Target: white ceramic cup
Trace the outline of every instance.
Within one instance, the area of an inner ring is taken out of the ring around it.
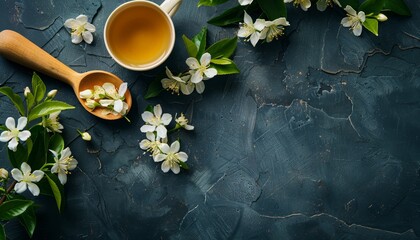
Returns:
[[[105,24],[104,31],[104,39],[106,48],[108,52],[115,61],[120,65],[125,68],[136,71],[146,71],[154,68],[158,66],[164,62],[168,58],[172,51],[175,41],[175,29],[171,18],[176,12],[180,6],[183,0],[165,0],[160,6],[153,2],[142,0],[135,0],[128,2],[124,3],[117,7],[109,16]],[[146,7],[151,10],[160,12],[164,16],[164,20],[168,22],[170,34],[169,32],[170,37],[169,42],[165,48],[164,52],[161,56],[154,60],[149,62],[136,65],[131,64],[124,60],[120,57],[118,57],[115,51],[115,46],[111,46],[110,39],[109,39],[112,33],[110,27],[115,20],[121,17],[124,17],[124,12],[133,7]]]

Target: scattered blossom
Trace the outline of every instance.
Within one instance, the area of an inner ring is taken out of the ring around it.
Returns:
[[[44,172],[40,170],[35,170],[32,174],[31,171],[31,167],[25,162],[24,161],[21,165],[20,169],[14,168],[11,172],[12,177],[17,181],[16,185],[15,185],[14,189],[17,193],[21,193],[29,189],[29,190],[34,196],[38,196],[40,192],[39,188],[35,183],[40,181],[43,177],[44,176]]]
[[[72,43],[77,44],[81,43],[84,40],[86,43],[91,44],[93,40],[93,36],[92,33],[96,31],[96,29],[94,25],[90,23],[88,23],[88,17],[85,15],[80,15],[75,19],[71,18],[65,21],[64,26],[71,29],[71,35]]]
[[[197,86],[203,81],[201,80],[206,80],[212,78],[217,75],[217,70],[214,68],[210,68],[211,57],[210,53],[205,52],[202,56],[201,55],[200,62],[195,58],[194,57],[190,57],[186,60],[186,64],[189,66],[190,70],[190,74],[192,75],[190,81],[195,84],[196,84],[197,91],[200,91],[197,89],[202,89],[204,92],[204,83],[202,84],[203,86]]]
[[[143,120],[146,124],[144,125],[140,128],[141,132],[145,133],[150,132],[152,133],[156,131],[159,138],[166,138],[167,136],[167,130],[165,126],[169,125],[172,119],[171,115],[167,113],[162,114],[162,109],[159,103],[158,105],[154,106],[153,111],[153,113],[148,111],[146,111],[141,115]]]
[[[92,137],[91,136],[88,132],[79,132],[79,133],[84,141],[91,141]]]
[[[255,47],[261,36],[261,32],[264,28],[265,27],[264,22],[266,22],[262,19],[256,19],[255,24],[249,14],[245,11],[244,14],[244,22],[240,24],[240,28],[237,34],[237,36],[241,38],[245,38],[246,41],[250,41],[253,46]]]
[[[67,174],[69,174],[69,171],[74,170],[77,166],[78,163],[76,159],[75,160],[73,156],[71,156],[71,152],[70,148],[66,147],[68,148],[63,149],[60,154],[52,150],[49,151],[54,155],[54,160],[55,162],[51,170],[52,173],[57,173],[61,184],[64,185],[67,181]]]
[[[311,1],[309,0],[284,0],[285,3],[288,3],[293,2],[293,3],[296,7],[300,5],[300,6],[303,11],[307,11],[311,6]]]
[[[62,111],[56,111],[58,112],[51,113],[48,118],[45,119],[42,124],[47,130],[49,132],[56,132],[61,133],[62,131],[60,130],[64,129],[63,125],[59,123],[59,117],[58,117],[61,112]]]
[[[161,153],[160,148],[159,149],[160,144],[165,143],[167,142],[167,138],[161,139],[158,137],[157,137],[155,133],[151,132],[147,132],[146,134],[146,138],[148,138],[143,140],[139,143],[139,145],[141,149],[149,152],[154,156],[160,153]]]
[[[187,95],[191,94],[194,90],[194,84],[189,81],[191,77],[190,73],[182,77],[174,76],[167,66],[166,68],[166,74],[168,78],[165,78],[161,80],[162,87],[167,90],[170,91],[175,94],[179,94],[180,90],[183,94]]]
[[[127,83],[122,83],[117,91],[115,87],[112,83],[106,83],[102,86],[104,90],[107,97],[112,98],[110,99],[103,99],[99,100],[99,104],[104,107],[112,108],[114,112],[114,114],[119,114],[124,115],[127,113],[128,109],[128,104],[124,101],[123,101],[125,98],[125,94],[127,90]]]
[[[24,91],[24,95],[26,99],[27,98],[29,93],[31,93],[31,91],[29,87],[25,87]]]
[[[260,39],[265,39],[268,43],[272,41],[274,39],[278,39],[278,37],[283,35],[284,33],[284,26],[290,26],[289,22],[283,17],[276,19],[272,21],[264,21],[264,26],[265,26],[261,33]]]
[[[181,127],[187,130],[194,130],[194,126],[190,125],[188,125],[188,120],[183,113],[180,114],[182,115],[175,119],[175,120],[177,124],[177,126]]]
[[[31,135],[30,131],[26,130],[22,130],[26,127],[27,123],[27,118],[25,117],[21,117],[18,119],[18,123],[16,127],[15,119],[9,116],[6,120],[5,125],[8,129],[8,131],[3,131],[0,136],[0,141],[3,142],[8,142],[8,147],[10,150],[16,152],[19,140],[19,139],[22,141],[26,141]]]
[[[184,152],[179,152],[180,148],[180,144],[179,141],[175,141],[169,146],[168,144],[164,143],[159,146],[160,149],[162,153],[157,154],[153,158],[155,162],[159,162],[163,161],[162,165],[161,166],[161,170],[166,173],[171,169],[174,174],[178,174],[180,171],[180,162],[186,162],[188,158],[188,155]]]
[[[335,4],[339,6],[340,8],[341,6],[341,5],[339,1],[337,0],[318,0],[316,4],[317,5],[317,9],[320,11],[325,11],[328,6],[332,7],[334,3]]]
[[[8,176],[8,171],[5,169],[4,168],[0,168],[0,181],[6,179],[8,179],[9,174]]]
[[[354,35],[356,36],[360,36],[362,32],[362,25],[365,20],[366,19],[365,14],[362,10],[357,13],[350,5],[347,5],[344,9],[347,13],[347,17],[344,17],[341,22],[341,23],[344,27],[348,27],[352,30]]]
[[[50,91],[47,93],[47,98],[51,99],[55,97],[58,92],[58,90],[56,89],[54,89]]]

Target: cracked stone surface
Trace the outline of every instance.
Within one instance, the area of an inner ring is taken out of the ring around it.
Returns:
[[[48,89],[60,89],[57,98],[78,106],[76,110],[63,113],[61,120],[65,127],[64,136],[80,165],[72,174],[66,186],[66,207],[60,215],[56,210],[54,200],[46,197],[38,197],[38,224],[34,239],[284,239],[299,240],[328,239],[420,239],[420,1],[406,0],[413,14],[411,18],[391,16],[388,22],[380,24],[380,37],[364,32],[359,39],[338,24],[344,14],[339,11],[318,12],[313,8],[304,14],[299,8],[289,10],[290,27],[281,40],[253,48],[249,43],[239,42],[234,59],[241,71],[240,75],[219,77],[207,82],[205,94],[179,97],[165,93],[146,102],[142,97],[149,82],[162,75],[166,65],[176,72],[185,70],[186,53],[181,39],[182,33],[191,36],[198,32],[208,19],[224,10],[223,6],[197,9],[195,1],[185,1],[173,19],[177,33],[174,51],[162,66],[147,72],[133,72],[116,65],[106,51],[102,36],[104,23],[112,10],[124,1],[108,0],[67,1],[51,0],[34,1],[22,0],[5,0],[0,5],[0,30],[12,29],[21,33],[76,71],[83,72],[93,69],[109,70],[129,83],[134,102],[129,117],[133,123],[102,121],[85,112],[78,102],[69,86],[43,75]],[[185,112],[191,118],[196,130],[192,133],[177,133],[173,137],[181,137],[183,150],[188,153],[191,170],[177,175],[162,173],[159,166],[139,149],[138,144],[145,136],[138,130],[143,125],[139,115],[147,105],[161,103],[165,113]],[[71,44],[69,33],[63,26],[63,21],[83,13],[98,27],[92,45]],[[33,71],[0,58],[0,86],[7,85],[22,93]],[[209,42],[234,35],[238,29],[209,26]],[[27,239],[25,231],[17,222],[6,225],[10,239]],[[0,96],[0,121],[16,114],[9,102]],[[94,139],[87,144],[79,138],[76,129],[88,130]],[[5,147],[3,143],[0,149],[0,161],[7,166]]]

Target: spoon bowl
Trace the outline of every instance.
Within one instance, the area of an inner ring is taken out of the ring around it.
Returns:
[[[85,100],[80,98],[80,92],[89,89],[93,89],[95,85],[101,86],[107,82],[114,84],[118,88],[123,82],[122,80],[113,74],[105,71],[97,70],[90,71],[83,73],[77,73],[49,54],[26,38],[15,31],[7,30],[3,30],[0,34],[0,54],[12,61],[45,74],[68,84],[73,88],[75,94],[79,101],[86,110],[97,117],[107,120],[116,120],[124,117],[120,114],[116,115],[112,114],[106,114],[106,109],[100,108],[92,110],[85,105]],[[128,111],[130,110],[132,103],[132,98],[128,89],[125,94],[125,101],[128,106]]]

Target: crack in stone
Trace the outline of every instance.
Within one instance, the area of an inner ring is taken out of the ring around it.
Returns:
[[[197,209],[199,205],[196,205],[195,207],[191,209],[185,214],[180,223],[179,226],[178,230],[181,231],[181,227],[182,227],[184,221],[188,215]]]
[[[204,203],[206,203],[207,199],[207,193],[220,182],[223,178],[227,176],[227,175],[225,172],[220,178],[205,191],[204,196]]]

